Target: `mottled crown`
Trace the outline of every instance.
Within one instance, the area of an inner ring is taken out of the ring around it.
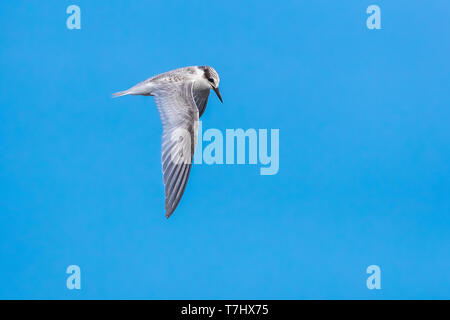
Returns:
[[[216,86],[218,86],[220,79],[218,74],[212,67],[206,66],[199,66],[199,68],[203,70],[206,79],[210,78],[214,79]]]

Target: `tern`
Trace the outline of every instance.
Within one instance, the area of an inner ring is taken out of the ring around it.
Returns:
[[[134,86],[127,90],[114,93],[113,98],[128,95],[134,95],[153,96],[160,115],[163,128],[162,141],[162,153],[161,157],[162,163],[163,179],[165,187],[165,217],[170,218],[180,201],[185,189],[190,172],[197,139],[198,122],[205,110],[211,88],[215,92],[219,99],[223,103],[219,88],[220,79],[217,73],[211,66],[190,66],[169,71],[152,77]]]

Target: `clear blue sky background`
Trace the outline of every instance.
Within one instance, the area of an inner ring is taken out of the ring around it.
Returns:
[[[0,298],[87,298],[211,299],[398,298],[450,298],[450,127],[450,59],[450,6],[448,1],[173,1],[1,1],[0,12]],[[280,170],[277,176],[261,176],[256,165],[194,165],[187,189],[178,209],[169,220],[165,219],[160,159],[160,121],[152,97],[129,97],[113,99],[109,96],[153,75],[187,65],[212,65],[220,74],[224,105],[212,94],[203,119],[203,128],[280,128]],[[67,290],[65,268],[73,263],[82,267],[82,290]],[[66,29],[66,6],[77,3],[82,10],[82,30]],[[382,30],[366,29],[366,7],[372,3],[381,6]],[[381,291],[366,289],[366,267],[372,264],[382,267]]]

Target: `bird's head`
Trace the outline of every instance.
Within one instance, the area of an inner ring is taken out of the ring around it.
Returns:
[[[223,102],[219,89],[219,85],[220,79],[217,73],[212,67],[206,66],[201,66],[200,69],[204,72],[203,76],[206,81],[211,88],[212,89],[213,89],[216,94],[221,102],[223,103]]]

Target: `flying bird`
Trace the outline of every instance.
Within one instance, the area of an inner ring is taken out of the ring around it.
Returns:
[[[197,139],[198,122],[205,110],[211,88],[215,92],[221,102],[223,101],[219,91],[219,76],[213,68],[208,66],[190,66],[166,72],[150,78],[134,86],[127,90],[114,93],[114,97],[133,95],[154,96],[155,102],[158,109],[163,127],[162,142],[162,163],[163,179],[165,187],[165,216],[169,218],[179,203],[184,192],[190,172]]]

